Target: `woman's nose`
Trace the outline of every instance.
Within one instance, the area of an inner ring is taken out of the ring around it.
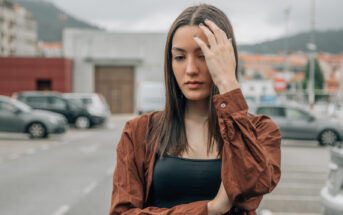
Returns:
[[[187,61],[186,70],[186,74],[191,75],[197,74],[199,71],[194,58],[193,57],[189,57]]]

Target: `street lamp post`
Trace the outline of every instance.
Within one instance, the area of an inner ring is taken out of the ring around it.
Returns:
[[[309,104],[311,109],[313,108],[315,100],[315,60],[316,54],[315,35],[315,0],[312,0],[311,15],[311,26],[310,43],[308,44],[308,48],[310,51],[310,59],[309,57],[310,62],[309,69],[310,74],[308,88]]]

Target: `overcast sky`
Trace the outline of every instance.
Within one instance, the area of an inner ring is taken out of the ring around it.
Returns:
[[[163,32],[168,30],[171,24],[180,13],[188,6],[203,3],[213,4],[225,12],[232,22],[237,41],[241,44],[255,43],[280,37],[286,34],[286,20],[285,9],[290,8],[288,23],[289,34],[293,34],[310,30],[311,5],[313,0],[206,0],[105,0],[49,0],[64,10],[78,18],[105,28],[112,31],[144,31]],[[316,29],[320,30],[339,29],[343,29],[343,0],[315,0],[316,10]]]

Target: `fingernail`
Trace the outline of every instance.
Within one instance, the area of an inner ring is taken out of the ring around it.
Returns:
[[[204,24],[202,23],[200,23],[199,26],[204,26]]]
[[[195,38],[198,36],[195,34],[192,36]]]
[[[211,21],[207,18],[206,17],[204,21],[206,22]]]

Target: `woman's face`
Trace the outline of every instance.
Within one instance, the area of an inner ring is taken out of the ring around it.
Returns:
[[[177,29],[173,37],[171,53],[172,53],[172,69],[178,84],[184,96],[189,100],[195,101],[207,99],[210,94],[212,80],[206,63],[205,58],[200,48],[194,40],[192,36],[196,35],[208,44],[208,41],[206,36],[200,28],[201,27],[195,26],[183,26]]]

